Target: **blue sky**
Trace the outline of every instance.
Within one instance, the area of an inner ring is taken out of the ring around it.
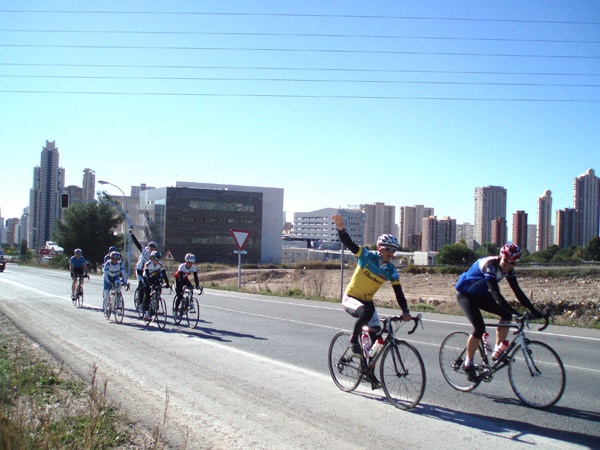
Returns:
[[[0,135],[2,140],[0,206],[3,218],[20,216],[29,199],[33,171],[46,140],[56,140],[68,184],[81,185],[83,168],[95,169],[98,178],[116,184],[128,193],[130,185],[168,186],[175,180],[284,188],[284,208],[287,213],[381,201],[397,207],[418,204],[434,207],[438,217],[449,216],[460,222],[473,222],[473,194],[476,186],[501,185],[508,189],[507,217],[519,209],[529,212],[529,223],[537,222],[537,197],[551,189],[554,209],[572,207],[573,179],[592,167],[600,173],[600,1],[525,1],[357,1],[301,2],[107,1],[97,2],[4,0],[0,7]]]

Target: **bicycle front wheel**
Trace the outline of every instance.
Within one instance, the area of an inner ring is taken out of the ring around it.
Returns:
[[[142,305],[140,301],[141,289],[142,289],[140,285],[139,284],[134,293],[134,305],[139,319],[142,319],[143,315]]]
[[[350,333],[343,331],[336,334],[333,338],[330,344],[328,354],[328,360],[329,370],[334,382],[339,389],[346,392],[353,391],[359,385],[361,378],[361,360],[353,357],[349,346]]]
[[[191,297],[189,300],[189,304],[186,313],[186,317],[189,328],[195,328],[199,321],[199,304],[196,298]]]
[[[77,307],[80,308],[83,306],[84,295],[84,291],[82,286],[80,286],[78,290],[76,302],[77,303]]]
[[[124,316],[124,300],[122,294],[118,293],[116,297],[115,302],[114,318],[117,323],[122,323]]]
[[[166,301],[162,297],[157,299],[157,309],[155,313],[154,320],[156,321],[157,325],[160,329],[164,329],[166,327],[167,317]]]
[[[462,332],[453,332],[445,338],[441,345],[439,353],[439,362],[441,371],[445,379],[454,389],[465,392],[470,391],[477,387],[479,383],[470,381],[467,374],[462,367],[464,361],[466,357],[466,346],[469,334]],[[474,363],[477,365],[481,363],[481,356],[479,348],[474,355]]]
[[[529,341],[525,347],[518,345],[512,354],[508,369],[509,381],[514,392],[521,401],[530,407],[541,409],[549,407],[559,401],[565,389],[566,377],[563,364],[557,353],[545,343],[537,341]]]
[[[109,294],[108,298],[103,304],[103,310],[106,320],[109,320],[111,315],[111,311],[114,303],[114,299],[115,295],[113,291],[110,291]]]
[[[380,377],[383,389],[389,401],[396,407],[400,409],[407,410],[412,408],[418,404],[424,393],[426,381],[426,375],[423,361],[417,349],[406,341],[397,341],[387,345],[382,356],[380,367]]]
[[[182,319],[182,311],[183,299],[181,299],[179,304],[179,308],[177,310],[176,306],[177,294],[173,300],[172,309],[172,314],[175,324],[179,325]]]

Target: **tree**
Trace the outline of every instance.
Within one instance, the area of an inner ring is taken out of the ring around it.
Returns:
[[[96,270],[110,246],[116,246],[123,241],[122,237],[116,236],[113,232],[123,219],[123,215],[108,203],[82,203],[76,202],[63,212],[63,222],[57,221],[52,237],[64,250],[67,255],[72,254],[75,248],[81,248],[85,257],[89,262],[92,268]]]
[[[478,259],[483,257],[492,256],[497,256],[499,253],[499,247],[494,244],[490,243],[485,243],[475,251],[475,259]]]
[[[472,250],[463,243],[447,244],[439,250],[436,256],[436,263],[440,264],[463,265],[471,264],[476,259]]]
[[[584,258],[589,261],[600,261],[600,237],[593,237],[588,243],[584,251]]]

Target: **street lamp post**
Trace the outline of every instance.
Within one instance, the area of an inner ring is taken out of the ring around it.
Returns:
[[[132,274],[131,253],[131,233],[127,232],[127,234],[129,237],[129,242],[127,242],[126,234],[124,231],[124,245],[125,249],[128,253],[128,273],[130,278]],[[125,204],[125,199],[126,195],[125,195],[123,190],[118,186],[112,183],[103,180],[99,180],[98,183],[102,185],[110,185],[118,189],[123,195],[123,201]],[[126,210],[123,210],[129,227],[131,227],[131,223]]]

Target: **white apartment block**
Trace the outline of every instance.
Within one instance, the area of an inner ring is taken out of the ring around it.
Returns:
[[[341,244],[337,230],[331,216],[335,214],[342,214],[346,230],[354,242],[358,245],[364,245],[364,237],[365,215],[363,211],[357,210],[330,208],[326,208],[309,212],[294,212],[294,221],[293,232],[297,237],[314,241],[314,248],[335,249],[339,249]]]

